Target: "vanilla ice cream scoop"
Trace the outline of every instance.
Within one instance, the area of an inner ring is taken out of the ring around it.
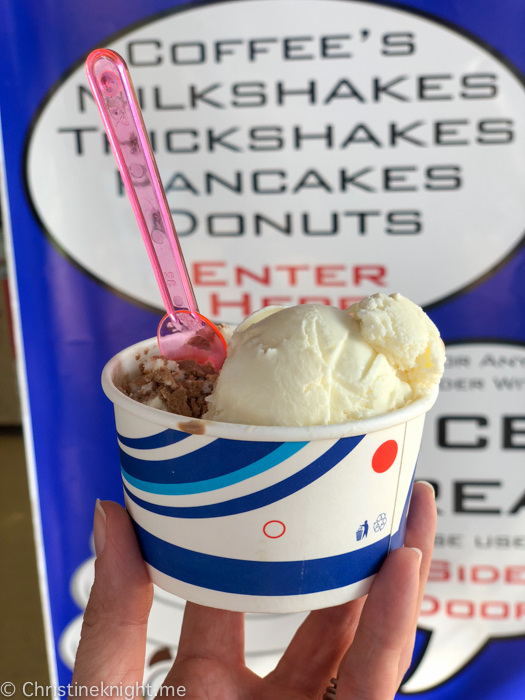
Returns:
[[[378,294],[368,297],[348,310],[358,320],[362,337],[376,352],[384,354],[390,364],[404,373],[414,392],[414,400],[431,392],[439,383],[444,370],[445,354],[444,344],[435,325],[421,308],[400,294],[396,293],[389,296]]]
[[[293,426],[320,425],[366,418],[400,408],[436,386],[443,371],[444,349],[436,328],[421,309],[399,295],[375,295],[352,309],[354,313],[323,305],[303,305],[289,308],[267,307],[245,319],[233,333],[228,354],[213,393],[207,400],[209,408],[204,418],[217,421],[258,425]],[[400,351],[405,344],[408,348],[406,356]]]

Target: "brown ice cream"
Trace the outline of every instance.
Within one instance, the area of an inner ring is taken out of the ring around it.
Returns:
[[[209,363],[203,366],[199,365],[193,360],[185,360],[177,362],[159,356],[146,358],[140,365],[140,374],[135,378],[124,385],[121,390],[124,394],[144,404],[166,411],[190,417],[199,418],[206,412],[208,405],[205,399],[213,392],[218,375],[217,370]]]

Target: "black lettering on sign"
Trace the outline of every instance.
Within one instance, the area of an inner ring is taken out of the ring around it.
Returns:
[[[235,97],[240,98],[232,101],[232,105],[235,107],[259,107],[266,104],[266,95],[264,91],[265,83],[259,82],[247,82],[245,83],[237,83],[232,86],[232,92]]]
[[[281,182],[279,185],[279,181],[286,178],[286,172],[274,170],[261,170],[259,171],[254,171],[252,175],[252,185],[254,193],[261,194],[280,194],[286,192],[286,185]],[[274,184],[272,185],[272,180],[269,181],[265,178],[272,178]],[[277,182],[274,181],[277,177]]]
[[[380,216],[382,212],[378,211],[347,211],[342,215],[350,217],[357,217],[358,225],[358,231],[359,235],[363,235],[367,234],[367,217],[372,216]]]
[[[157,40],[137,40],[128,43],[128,49],[127,54],[128,64],[135,67],[140,66],[153,66],[161,64],[163,61],[162,55],[155,49],[160,49],[162,46],[161,42]]]
[[[157,86],[153,87],[154,97],[154,105],[156,109],[161,110],[181,110],[185,109],[185,106],[181,104],[168,104],[163,100],[161,87]]]
[[[496,86],[497,77],[495,74],[483,73],[475,73],[462,76],[461,80],[461,84],[465,89],[459,95],[465,99],[491,99],[497,96],[497,84]]]
[[[430,191],[451,190],[456,190],[462,188],[462,181],[459,175],[461,172],[461,167],[457,165],[438,165],[434,166],[429,166],[426,171],[426,175],[428,182],[425,183],[425,188]]]
[[[427,101],[432,100],[453,100],[452,95],[445,92],[446,86],[445,84],[447,80],[451,80],[453,76],[449,74],[436,74],[434,75],[429,75],[419,76],[417,83],[417,94],[419,99]]]
[[[242,44],[242,40],[238,39],[233,40],[219,41],[215,42],[215,50],[214,55],[216,63],[222,63],[222,57],[226,55],[234,55],[235,51],[230,48],[226,48],[224,47]]]
[[[481,144],[506,144],[514,141],[514,132],[512,128],[514,122],[510,119],[485,119],[479,121],[477,126],[479,134],[476,141]]]
[[[456,422],[467,423],[472,423],[478,426],[483,427],[488,425],[488,421],[485,416],[475,415],[471,416],[457,415],[441,416],[438,421],[438,445],[445,449],[482,449],[486,447],[488,443],[487,438],[479,436],[474,438],[472,442],[451,442],[448,433],[449,424]]]
[[[249,61],[253,62],[257,60],[256,57],[258,54],[262,54],[270,52],[268,48],[264,46],[258,46],[261,44],[276,43],[278,39],[274,38],[261,38],[248,41],[248,55]]]
[[[191,137],[198,137],[198,131],[191,129],[174,129],[172,130],[168,130],[165,135],[165,142],[166,150],[171,153],[185,153],[194,152],[199,150],[199,144],[193,141]],[[183,143],[187,145],[179,144],[179,136],[185,137],[189,135],[189,139],[184,138]]]
[[[479,489],[496,488],[501,488],[501,481],[459,481],[454,483],[454,512],[459,513],[486,514],[498,514],[502,511],[497,508],[474,508],[469,506],[469,501],[486,501],[487,494],[479,491]],[[478,492],[467,492],[471,488],[477,488]]]
[[[409,32],[393,32],[382,35],[382,48],[381,53],[386,56],[405,56],[414,54],[416,50],[414,33]]]
[[[389,235],[410,235],[422,233],[421,213],[418,211],[400,210],[398,211],[392,211],[387,214],[387,221],[389,225],[385,230]]]
[[[249,131],[249,135],[252,142],[248,147],[250,150],[257,151],[273,151],[282,150],[284,146],[284,141],[280,134],[282,134],[282,128],[278,126],[262,126],[258,127],[254,127]]]
[[[182,228],[178,223],[176,228],[178,237],[191,235],[196,229],[198,225],[198,221],[196,217],[192,212],[185,210],[170,209],[171,214],[175,218],[185,217],[188,221],[188,225],[186,228]]]
[[[503,416],[503,424],[502,447],[505,449],[525,449],[525,441],[522,437],[520,442],[516,441],[520,438],[514,437],[519,435],[524,436],[525,434],[525,415],[517,415],[513,416]],[[518,427],[520,423],[522,427]]]
[[[325,36],[321,37],[321,57],[330,59],[339,58],[348,58],[352,57],[352,53],[341,51],[343,47],[342,41],[349,40],[352,36],[347,34],[348,35],[339,35]]]
[[[206,48],[204,44],[200,42],[184,42],[180,43],[172,44],[171,50],[172,60],[175,65],[192,65],[201,64],[206,62]]]
[[[72,128],[59,128],[58,131],[60,133],[73,133],[75,136],[74,142],[76,155],[84,155],[84,141],[83,134],[91,132],[97,132],[99,128],[95,127],[79,127],[75,128],[71,127]]]

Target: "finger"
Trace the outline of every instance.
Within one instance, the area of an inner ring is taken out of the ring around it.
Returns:
[[[365,600],[364,597],[335,607],[311,612],[299,628],[274,671],[266,677],[269,681],[294,690],[309,697],[317,697],[324,691],[330,678],[336,675],[341,659],[353,640]]]
[[[76,684],[89,686],[103,683],[113,685],[121,683],[125,686],[142,683],[146,642],[146,628],[153,597],[153,587],[139,549],[130,518],[122,506],[109,501],[97,502],[94,521],[94,533],[97,556],[95,567],[95,579],[84,616],[80,643],[76,658],[73,680]]]
[[[405,539],[405,547],[415,547],[421,550],[423,556],[420,569],[420,588],[418,601],[420,606],[424,593],[424,586],[428,577],[434,544],[437,514],[433,487],[427,482],[415,482],[408,517]]]
[[[185,611],[176,661],[176,664],[189,658],[211,659],[221,661],[229,664],[244,665],[244,613],[234,612],[206,607],[188,602]]]
[[[403,654],[402,665],[407,671],[412,659],[417,623],[424,594],[431,563],[434,543],[437,515],[434,491],[433,487],[427,482],[415,482],[408,518],[405,539],[405,547],[418,547],[422,552],[422,560],[419,575],[419,589],[413,625],[414,629],[413,636],[408,642]]]
[[[375,579],[363,609],[359,625],[353,643],[341,663],[337,691],[337,700],[351,700],[355,698],[365,698],[387,700],[394,698],[400,680],[400,661],[408,639],[412,636],[414,618],[419,589],[419,575],[420,553],[413,549],[401,548],[390,553]]]

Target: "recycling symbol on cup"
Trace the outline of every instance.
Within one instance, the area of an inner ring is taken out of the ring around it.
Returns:
[[[383,530],[387,522],[387,517],[385,513],[381,513],[377,518],[373,525],[374,532],[379,532]]]

